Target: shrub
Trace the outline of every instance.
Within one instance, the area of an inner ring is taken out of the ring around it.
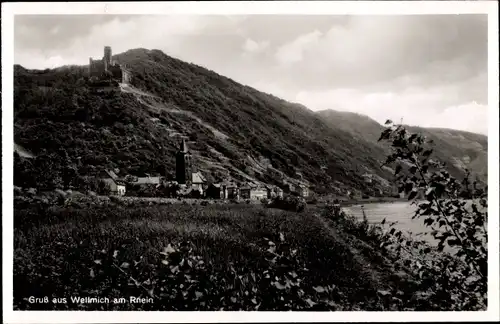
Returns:
[[[293,196],[287,196],[283,198],[279,197],[275,197],[268,205],[268,207],[273,208],[281,209],[291,211],[301,212],[305,209],[306,205],[305,199],[301,197]]]
[[[431,158],[433,152],[432,141],[418,134],[412,134],[401,125],[395,125],[389,119],[379,139],[391,142],[394,152],[388,156],[385,164],[394,165],[396,179],[399,185],[399,192],[404,192],[410,201],[418,207],[413,218],[422,218],[425,225],[429,229],[428,234],[438,242],[436,247],[423,240],[417,240],[411,236],[395,229],[392,225],[387,228],[379,227],[381,246],[389,250],[401,266],[409,269],[420,279],[420,287],[433,308],[437,310],[473,310],[484,309],[487,304],[487,198],[486,191],[477,187],[477,182],[470,187],[470,174],[466,169],[466,175],[463,181],[459,181],[451,176],[445,169],[445,165]],[[471,198],[467,202],[463,197]],[[423,199],[417,200],[420,195]]]
[[[306,204],[310,204],[314,205],[318,203],[318,199],[315,197],[314,197],[306,202],[308,203]]]
[[[101,195],[108,195],[111,193],[111,189],[109,185],[109,184],[102,180],[99,180],[98,183],[97,193]]]

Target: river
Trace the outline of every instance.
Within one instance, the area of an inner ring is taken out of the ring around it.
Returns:
[[[386,223],[397,222],[394,227],[403,231],[404,232],[410,232],[414,235],[424,232],[428,232],[432,230],[424,225],[424,217],[412,219],[417,207],[408,202],[398,201],[399,202],[370,203],[348,206],[350,207],[343,207],[344,211],[352,215],[360,220],[363,220],[363,209],[369,223],[379,223],[386,217]],[[435,245],[438,242],[430,235],[421,235],[422,238]]]
[[[394,227],[403,230],[407,232],[410,231],[415,234],[429,230],[423,225],[423,219],[412,219],[417,207],[407,202],[391,202],[389,203],[371,203],[354,205],[347,207],[343,207],[344,211],[360,220],[363,220],[363,210],[369,223],[376,223],[380,224],[385,217],[386,223],[397,222]]]

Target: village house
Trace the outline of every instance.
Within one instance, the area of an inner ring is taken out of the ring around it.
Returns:
[[[240,197],[239,189],[237,185],[233,183],[229,182],[221,182],[223,183],[210,184],[206,190],[206,197],[216,199],[239,199]]]
[[[291,183],[285,181],[283,184],[283,189],[284,193],[290,194],[294,192],[295,192],[295,186]]]
[[[160,176],[156,176],[152,177],[150,176],[146,176],[148,177],[138,177],[137,176],[136,181],[130,183],[134,185],[145,186],[153,186],[158,187],[162,182],[162,180]]]
[[[278,197],[283,198],[283,196],[284,194],[282,189],[276,186],[268,186],[266,187],[267,191],[267,197],[268,199],[272,199]]]
[[[368,173],[366,173],[362,175],[363,179],[364,179],[365,183],[371,184],[373,181],[373,175]]]
[[[102,181],[108,185],[110,189],[110,194],[113,195],[117,195],[121,196],[125,195],[126,191],[126,189],[125,182],[118,177],[115,172],[114,172],[110,170],[103,170],[100,175],[102,180]]]
[[[206,198],[217,199],[224,199],[223,192],[221,186],[221,184],[216,184],[210,183],[212,184],[209,184],[205,192],[205,196]]]
[[[239,199],[239,198],[240,193],[237,184],[231,182],[225,181],[221,183],[222,193],[223,199]]]
[[[303,185],[298,185],[296,189],[296,192],[299,196],[304,197],[304,198],[309,196],[309,190],[307,186]]]
[[[194,172],[196,173],[192,173],[192,175],[191,188],[200,192],[200,195],[203,195],[206,182],[206,180],[203,175],[199,172]]]
[[[240,197],[243,199],[257,200],[267,198],[268,193],[267,188],[256,185],[250,184],[252,185],[246,185],[240,188]]]

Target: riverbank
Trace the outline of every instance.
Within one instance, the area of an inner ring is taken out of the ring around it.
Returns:
[[[324,205],[331,204],[337,199],[341,207],[346,207],[350,206],[363,204],[382,203],[408,202],[407,198],[384,197],[372,197],[364,199],[360,198],[352,199],[341,197],[337,198],[319,199],[318,202],[319,204]]]
[[[343,207],[362,204],[381,203],[389,203],[402,202],[406,202],[409,200],[404,198],[382,197],[376,197],[378,198],[373,197],[375,198],[359,199],[352,199],[348,200],[340,201],[340,205]]]

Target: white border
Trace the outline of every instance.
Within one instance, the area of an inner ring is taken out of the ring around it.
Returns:
[[[272,1],[270,2],[177,2],[161,3],[157,2],[95,3],[2,3],[2,107],[2,151],[3,237],[3,314],[5,323],[89,323],[96,322],[105,323],[176,322],[180,323],[201,322],[279,322],[374,321],[486,321],[499,320],[499,240],[499,126],[498,105],[499,101],[498,38],[498,1],[363,1],[343,2],[298,1],[290,2]],[[489,146],[488,150],[489,176],[489,267],[488,312],[335,312],[331,313],[313,312],[67,312],[16,312],[12,311],[13,228],[13,180],[12,176],[13,162],[13,72],[13,18],[15,14],[76,14],[225,14],[365,14],[369,15],[384,14],[397,15],[420,14],[450,14],[483,13],[488,14],[489,42],[488,46],[489,92]]]

